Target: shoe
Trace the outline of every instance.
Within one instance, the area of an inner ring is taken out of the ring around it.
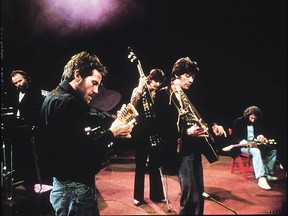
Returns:
[[[141,202],[135,199],[134,200],[134,205],[136,206],[140,206],[141,204]]]
[[[266,178],[264,177],[260,177],[258,180],[258,186],[265,190],[271,190],[271,188],[267,182]]]
[[[268,181],[276,181],[279,179],[277,177],[269,175],[266,176],[266,177]]]
[[[152,202],[157,203],[162,203],[167,201],[164,199],[151,199]]]

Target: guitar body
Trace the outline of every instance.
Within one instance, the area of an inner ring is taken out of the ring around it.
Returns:
[[[266,142],[262,143],[256,140],[255,141],[251,141],[246,144],[232,144],[223,148],[222,150],[225,151],[229,151],[234,148],[237,147],[244,147],[257,148],[261,147],[259,148],[275,148],[272,146],[277,144],[278,143],[274,140],[276,139],[268,139]]]
[[[203,138],[202,142],[201,140],[199,146],[196,147],[199,148],[201,152],[206,158],[209,162],[209,163],[213,163],[219,160],[219,156],[217,151],[215,147],[215,142],[214,138],[208,130],[206,133],[207,137]],[[191,114],[191,112],[187,111],[189,112],[183,112],[181,118],[183,122],[186,126],[184,127],[190,127],[194,125],[195,124],[203,128],[208,128],[207,124],[204,122],[202,118],[197,118],[197,116]],[[177,105],[176,101],[173,105]],[[198,142],[199,138],[198,137],[196,142]],[[173,97],[174,99],[177,97]],[[191,103],[190,100],[189,103]]]
[[[185,154],[191,152],[200,153],[205,156],[209,163],[213,163],[218,161],[219,159],[219,157],[218,152],[214,146],[215,146],[215,143],[213,139],[209,139],[209,137],[196,137],[185,135],[181,135],[182,143],[180,149],[180,154]]]
[[[154,112],[152,100],[148,97],[150,97],[149,93],[145,90],[142,95],[141,99],[142,99],[143,110],[144,112],[145,118],[149,119],[150,118],[155,118],[155,114]]]
[[[160,142],[161,144],[161,139],[159,135],[157,134],[153,134],[155,135],[150,135],[149,137],[150,143],[152,147],[156,147],[159,146]]]
[[[126,104],[123,104],[120,110],[118,111],[117,116],[115,115],[109,114],[106,112],[98,111],[95,109],[91,109],[90,112],[91,115],[95,115],[99,117],[100,118],[104,119],[109,116],[111,118],[116,119],[116,118],[120,120],[122,122],[129,125],[133,125],[137,124],[136,119],[136,118],[139,114],[135,107],[130,103]],[[106,129],[100,126],[94,128],[88,127],[87,127],[84,129],[87,135],[91,135],[95,136],[96,135],[100,135],[107,131],[106,130]]]
[[[136,118],[139,114],[135,108],[133,104],[129,103],[126,105],[127,104],[123,104],[117,115],[117,118],[124,123],[130,125],[136,124]]]
[[[215,147],[215,142],[214,138],[208,130],[207,133],[207,137],[204,138],[205,141],[203,141],[201,146],[200,147],[201,151],[202,149],[202,153],[206,158],[209,162],[209,163],[213,163],[219,160],[219,156],[217,151]],[[191,117],[189,113],[189,117],[184,118],[189,121],[185,123],[189,126],[191,126],[194,124],[198,124],[198,122],[195,122]],[[199,127],[203,127],[204,123],[200,123],[202,124],[198,125]],[[208,127],[205,123],[205,127],[207,128]],[[201,122],[201,119],[200,120]]]
[[[141,98],[142,102],[142,112],[143,110],[142,116],[143,114],[142,119],[145,123],[146,127],[142,129],[144,130],[149,134],[149,138],[151,146],[154,147],[158,146],[160,144],[161,140],[160,136],[157,134],[157,130],[155,126],[156,124],[156,116],[154,110],[152,99],[149,97],[151,96],[148,91],[145,90],[142,94]]]

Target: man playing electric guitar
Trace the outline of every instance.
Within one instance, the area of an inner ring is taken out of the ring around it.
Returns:
[[[96,156],[100,147],[106,147],[117,138],[131,138],[131,133],[134,126],[128,124],[121,119],[117,118],[108,126],[106,131],[100,135],[87,134],[87,127],[93,127],[106,124],[96,121],[92,115],[90,103],[93,97],[97,94],[104,77],[108,74],[107,67],[103,65],[95,54],[91,54],[85,51],[82,51],[72,56],[64,67],[64,80],[46,96],[41,108],[40,121],[40,125],[39,162],[41,171],[45,172],[45,176],[51,184],[53,180],[53,188],[50,194],[50,201],[57,216],[62,215],[81,215],[92,216],[99,215],[99,211],[96,193],[95,175],[98,169],[98,160]]]
[[[261,143],[265,143],[269,140],[262,134],[261,126],[258,120],[262,117],[262,113],[261,109],[256,106],[250,106],[245,109],[242,116],[236,119],[233,124],[232,130],[232,134],[233,142],[238,143],[241,145],[247,145],[251,141],[252,141],[256,138],[257,141]],[[252,155],[252,159],[255,176],[258,181],[258,186],[265,190],[270,190],[271,188],[267,181],[277,180],[277,177],[273,176],[274,172],[274,168],[276,160],[277,154],[277,150],[274,148],[254,148],[249,146],[247,147],[241,147],[240,151],[244,153]]]
[[[190,109],[192,104],[185,99],[181,94],[180,90],[188,92],[194,80],[195,76],[199,71],[197,64],[197,62],[193,61],[188,57],[183,57],[176,61],[172,69],[170,84],[165,90],[159,92],[156,96],[155,103],[157,120],[159,125],[160,135],[164,142],[172,148],[171,157],[167,157],[167,163],[172,166],[174,166],[179,178],[180,188],[181,186],[180,208],[179,215],[203,215],[204,211],[204,199],[202,195],[204,191],[203,171],[202,160],[203,148],[206,144],[210,149],[210,145],[206,142],[210,134],[208,132],[210,128],[196,113],[194,108]],[[215,124],[213,126],[213,135],[220,136],[225,135],[225,132],[222,126]],[[214,154],[212,158],[208,158],[212,162],[218,161],[218,156]],[[175,88],[175,84],[179,89]],[[180,145],[180,149],[176,147]],[[193,119],[191,121],[187,119]]]
[[[156,117],[154,111],[154,97],[161,86],[165,78],[164,73],[161,69],[152,69],[147,77],[140,73],[140,77],[138,85],[133,91],[130,101],[136,108],[140,114],[137,118],[137,124],[134,129],[132,137],[135,144],[135,163],[136,167],[135,171],[134,190],[134,204],[137,206],[144,203],[144,188],[145,172],[147,168],[147,162],[148,160],[148,171],[150,178],[150,190],[149,195],[151,200],[155,202],[164,201],[165,195],[164,197],[163,187],[161,179],[161,170],[159,170],[159,161],[158,146],[160,142],[160,138],[158,135],[156,125]]]

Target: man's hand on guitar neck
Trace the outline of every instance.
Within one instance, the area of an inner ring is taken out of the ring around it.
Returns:
[[[137,88],[134,89],[131,96],[130,102],[135,106],[136,106],[136,105],[140,99],[142,94],[145,89],[147,81],[147,77],[144,76],[139,78],[139,82]]]
[[[148,78],[147,80],[147,77],[143,76],[144,77],[140,77],[139,80],[138,84],[137,89],[140,93],[141,94],[144,90],[146,86]]]
[[[244,139],[243,140],[239,142],[239,144],[230,145],[223,148],[222,149],[222,150],[228,152],[226,151],[230,151],[232,148],[237,147],[245,147],[246,145],[246,147],[250,145],[248,141]]]

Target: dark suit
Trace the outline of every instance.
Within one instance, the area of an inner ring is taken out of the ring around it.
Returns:
[[[164,199],[164,195],[163,188],[161,180],[161,174],[159,168],[159,148],[159,144],[156,140],[158,135],[156,126],[156,118],[152,104],[147,110],[147,104],[151,104],[150,97],[148,96],[148,92],[143,92],[140,99],[134,104],[139,114],[137,120],[137,124],[134,129],[132,134],[133,140],[135,144],[135,162],[136,168],[135,168],[134,191],[134,199],[135,199],[143,203],[144,199],[144,190],[145,176],[146,162],[149,157],[149,168],[148,170],[150,183],[149,196],[151,200],[156,202],[160,201]],[[144,110],[144,103],[146,108]]]
[[[34,153],[37,153],[36,149],[38,133],[38,126],[40,118],[40,109],[44,98],[41,93],[41,90],[35,87],[30,86],[26,91],[24,96],[19,103],[19,91],[11,92],[10,97],[10,104],[13,108],[13,116],[8,119],[4,122],[7,135],[13,147],[13,169],[15,169],[15,173],[13,173],[13,178],[16,180],[25,180],[24,186],[29,190],[33,190],[34,184],[38,182],[38,178],[36,170],[35,156]],[[17,117],[17,113],[18,109],[20,112],[20,116]]]
[[[26,124],[31,125],[38,125],[40,117],[40,110],[44,99],[41,93],[41,90],[35,87],[31,86],[30,86],[25,93],[24,97],[22,99],[20,103],[19,100],[19,93],[18,91],[14,93],[12,105],[14,109],[14,115],[16,116],[18,109],[20,112],[20,117]]]
[[[204,191],[203,170],[201,155],[203,151],[199,148],[204,139],[188,136],[185,132],[188,127],[183,118],[180,119],[179,124],[179,132],[177,129],[178,112],[173,103],[169,105],[170,98],[166,91],[162,91],[157,94],[155,102],[156,112],[158,119],[160,134],[163,139],[161,158],[164,168],[173,173],[178,173],[178,176],[181,189],[180,206],[179,215],[202,215],[204,210],[204,199],[202,195]],[[182,137],[181,150],[177,152],[177,139]]]

